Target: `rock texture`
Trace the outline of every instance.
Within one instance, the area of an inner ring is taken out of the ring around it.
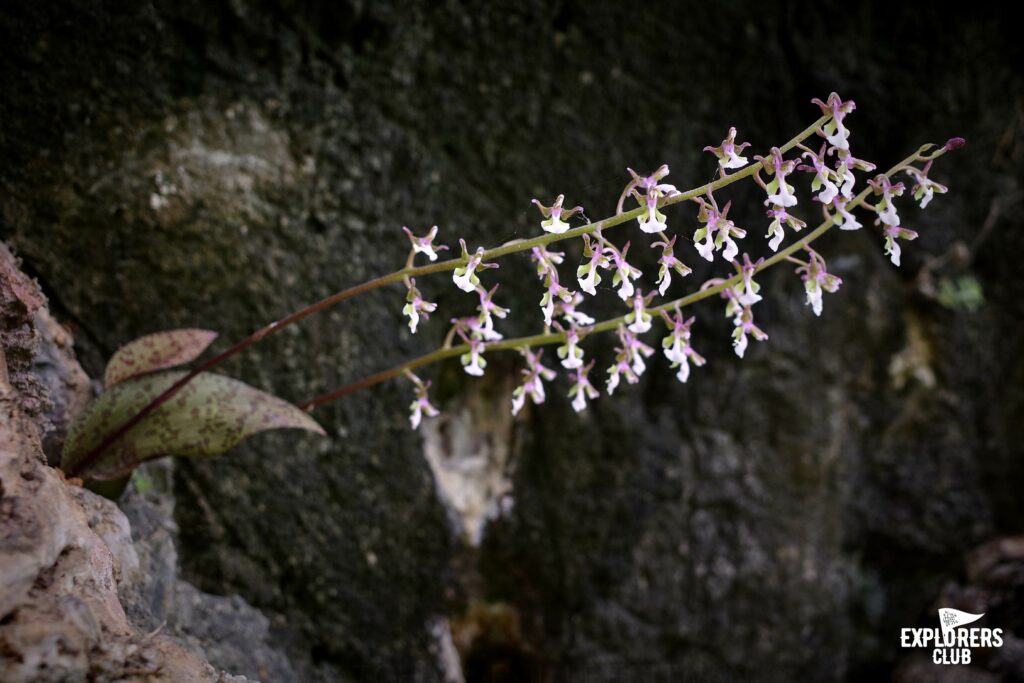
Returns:
[[[980,683],[994,683],[1007,680],[1014,681],[1024,679],[1024,586],[1024,536],[996,538],[971,551],[965,559],[963,575],[943,586],[933,607],[951,607],[975,614],[983,614],[987,628],[1002,629],[1003,646],[998,648],[976,650],[968,667],[953,667],[935,664],[930,652],[918,652],[908,657],[898,666],[894,679],[897,683],[953,683],[957,681],[976,681]],[[935,612],[928,615],[928,623],[919,623],[914,626],[931,626],[937,617]]]
[[[47,364],[55,378],[69,378],[70,387],[80,387],[81,369],[75,367],[66,334],[57,334],[49,322],[37,330],[32,320],[47,320],[43,297],[34,283],[19,272],[12,256],[0,245],[0,298],[3,308],[0,337],[0,681],[32,683],[78,681],[157,682],[204,681],[223,683],[244,683],[247,679],[216,672],[204,659],[158,629],[144,633],[126,615],[117,593],[138,580],[140,568],[127,519],[115,504],[63,479],[59,471],[47,466],[41,445],[41,428],[53,425],[39,414],[47,396],[41,381],[18,380],[19,373],[28,373],[37,346],[63,348],[63,362],[49,358]],[[65,390],[54,403],[62,405],[78,400]]]
[[[821,248],[845,283],[818,320],[809,315],[791,272],[768,275],[760,318],[772,339],[736,360],[717,304],[699,307],[695,343],[710,363],[681,387],[658,361],[643,382],[579,419],[558,399],[514,422],[508,444],[510,500],[473,548],[454,533],[418,436],[406,429],[407,386],[387,384],[316,413],[332,439],[263,435],[218,461],[181,464],[174,472],[175,513],[186,576],[205,592],[242,596],[263,613],[302,680],[443,680],[451,642],[460,647],[466,680],[750,680],[884,681],[901,659],[897,628],[924,617],[965,553],[990,538],[1023,532],[1024,300],[1017,264],[1022,244],[1021,43],[1003,18],[975,6],[958,16],[920,5],[711,3],[493,3],[149,0],[123,7],[93,0],[68,0],[0,9],[0,230],[43,281],[59,319],[73,323],[91,375],[117,346],[144,333],[179,326],[217,327],[226,343],[305,302],[393,268],[405,258],[400,226],[441,225],[443,241],[495,244],[536,229],[529,199],[565,193],[593,218],[611,212],[629,166],[643,170],[668,162],[680,187],[705,182],[713,167],[698,151],[736,124],[759,152],[787,137],[818,113],[807,101],[835,90],[859,103],[849,121],[857,155],[888,165],[922,142],[964,135],[969,146],[934,172],[954,189],[924,212],[900,211],[920,236],[895,271],[871,231],[830,237]],[[431,347],[444,332],[435,320],[413,341],[400,321],[402,291],[386,289],[267,340],[225,370],[253,384],[297,401]],[[510,334],[535,331],[537,291],[527,261],[502,264],[502,296],[517,312]],[[759,250],[765,222],[758,193],[736,192],[734,216]],[[936,294],[965,275],[980,283],[985,299],[978,310],[941,304]],[[498,412],[516,363],[495,356],[480,391]],[[462,410],[463,375],[447,365],[432,376],[451,416]],[[468,304],[448,283],[419,283],[448,312]],[[691,210],[668,215],[683,236],[696,226]],[[611,344],[595,339],[587,349],[606,361]]]
[[[139,569],[120,592],[126,612],[133,623],[144,630],[159,629],[180,639],[191,649],[219,667],[263,681],[289,681],[302,680],[274,640],[269,619],[238,596],[216,596],[202,592],[179,576],[179,560],[176,547],[177,529],[173,521],[173,498],[167,495],[173,471],[172,463],[165,461],[143,467],[119,504],[131,525],[130,540],[139,559]]]

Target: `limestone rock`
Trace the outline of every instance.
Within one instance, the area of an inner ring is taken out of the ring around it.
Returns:
[[[114,503],[65,481],[60,472],[48,466],[41,447],[40,430],[51,425],[40,413],[47,397],[42,383],[21,380],[19,390],[11,379],[28,372],[37,332],[32,321],[42,314],[43,301],[34,283],[19,272],[8,251],[0,251],[0,301],[5,308],[0,324],[0,679],[7,683],[86,681],[146,683],[192,681],[243,683],[247,679],[219,673],[198,655],[156,629],[146,634],[128,620],[117,593],[120,587],[137,578],[139,567],[127,520]],[[72,377],[71,388],[80,387],[81,369],[56,371],[58,377]],[[61,401],[74,400],[65,394]]]

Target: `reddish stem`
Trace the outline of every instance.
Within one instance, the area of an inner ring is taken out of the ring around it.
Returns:
[[[466,261],[463,257],[413,268],[409,267],[349,288],[319,301],[266,326],[190,371],[118,428],[109,434],[93,449],[66,471],[67,476],[78,475],[88,470],[105,450],[176,394],[197,376],[281,329],[356,295],[411,277],[449,270]],[[599,232],[601,228],[619,225],[639,216],[643,211],[642,207],[559,234],[547,234],[524,241],[515,241],[485,252],[484,260],[493,259],[528,248],[578,236],[585,233]],[[458,354],[457,349],[447,349],[420,357],[414,364],[376,374],[324,396],[308,401],[300,406],[308,410],[322,403],[391,378],[405,369],[422,365]],[[660,205],[666,206],[680,202],[729,184],[755,173],[758,166],[752,164],[734,174],[684,193],[665,198]],[[816,131],[830,117],[825,115],[780,148],[785,152]]]
[[[322,394],[299,404],[299,408],[308,412],[319,405],[333,401],[347,395],[375,385],[417,368],[459,355],[466,350],[464,346],[444,347],[402,364],[366,377],[341,387],[328,393]]]
[[[376,278],[336,293],[297,311],[260,329],[251,335],[194,368],[140,410],[135,415],[109,434],[80,460],[68,468],[65,474],[70,477],[86,473],[104,451],[163,404],[172,398],[196,377],[265,338],[291,325],[342,301],[401,279],[401,272]]]

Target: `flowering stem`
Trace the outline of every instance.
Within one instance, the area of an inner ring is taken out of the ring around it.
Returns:
[[[443,347],[402,364],[351,383],[302,403],[299,407],[308,411],[316,407],[377,384],[412,370],[469,352],[471,347],[467,344]],[[737,285],[742,281],[742,275],[738,274],[712,286],[658,306],[646,309],[652,315],[686,307]],[[834,226],[834,216],[829,216],[820,225],[807,235],[760,263],[753,272],[760,272],[787,259],[819,238]],[[486,351],[512,350],[566,342],[566,335],[563,331],[504,340],[486,344]],[[916,161],[931,160],[943,154],[949,149],[942,147],[930,154],[924,154],[932,145],[925,145],[884,173],[890,178]],[[613,331],[626,322],[624,315],[594,324],[586,328],[588,334]],[[847,209],[852,210],[864,204],[872,190],[869,186],[847,203]],[[556,240],[537,241],[551,237],[563,239],[572,232],[584,234],[578,230],[556,235],[548,235],[530,241],[532,247]],[[753,175],[761,164],[755,164],[734,175],[728,176],[730,180],[743,173]],[[669,199],[666,204],[696,196],[688,192]],[[635,217],[640,210],[614,217],[630,216]],[[812,132],[823,122],[819,121],[808,130]],[[716,184],[711,182],[705,189]],[[791,147],[796,145],[791,140]]]
[[[461,257],[420,266],[408,265],[404,268],[343,290],[305,307],[262,328],[196,367],[138,411],[135,415],[109,434],[94,448],[65,473],[70,476],[86,472],[106,449],[180,391],[196,377],[269,336],[293,324],[357,295],[414,277],[453,270],[466,264],[467,258]],[[611,228],[638,218],[646,212],[646,207],[639,207],[631,211],[622,213],[557,234],[546,233],[530,239],[516,240],[483,252],[481,262],[487,262],[515,253]],[[761,165],[755,162],[734,173],[693,189],[661,200],[659,206],[667,206],[695,198],[756,174]],[[827,115],[821,117],[781,147],[782,153],[791,150],[816,133],[831,117]],[[451,347],[444,350],[447,355],[436,357],[432,353],[417,360],[431,358],[410,367],[415,367],[456,355],[464,347]],[[406,369],[407,365],[399,368],[392,375],[390,370],[368,378],[367,387],[390,378]],[[507,348],[496,344],[487,348]],[[317,404],[309,402],[304,407]]]
[[[141,409],[132,417],[115,430],[111,432],[90,452],[67,470],[66,476],[74,476],[86,471],[105,450],[164,403],[169,400],[198,375],[211,369],[229,358],[286,327],[342,301],[402,279],[402,271],[398,271],[343,290],[295,312],[266,326],[195,367]]]

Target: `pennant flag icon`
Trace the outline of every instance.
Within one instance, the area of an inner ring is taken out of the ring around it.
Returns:
[[[979,614],[974,614],[950,608],[939,608],[938,611],[944,640],[946,640],[948,635],[954,628],[975,622],[983,617],[985,613]]]

